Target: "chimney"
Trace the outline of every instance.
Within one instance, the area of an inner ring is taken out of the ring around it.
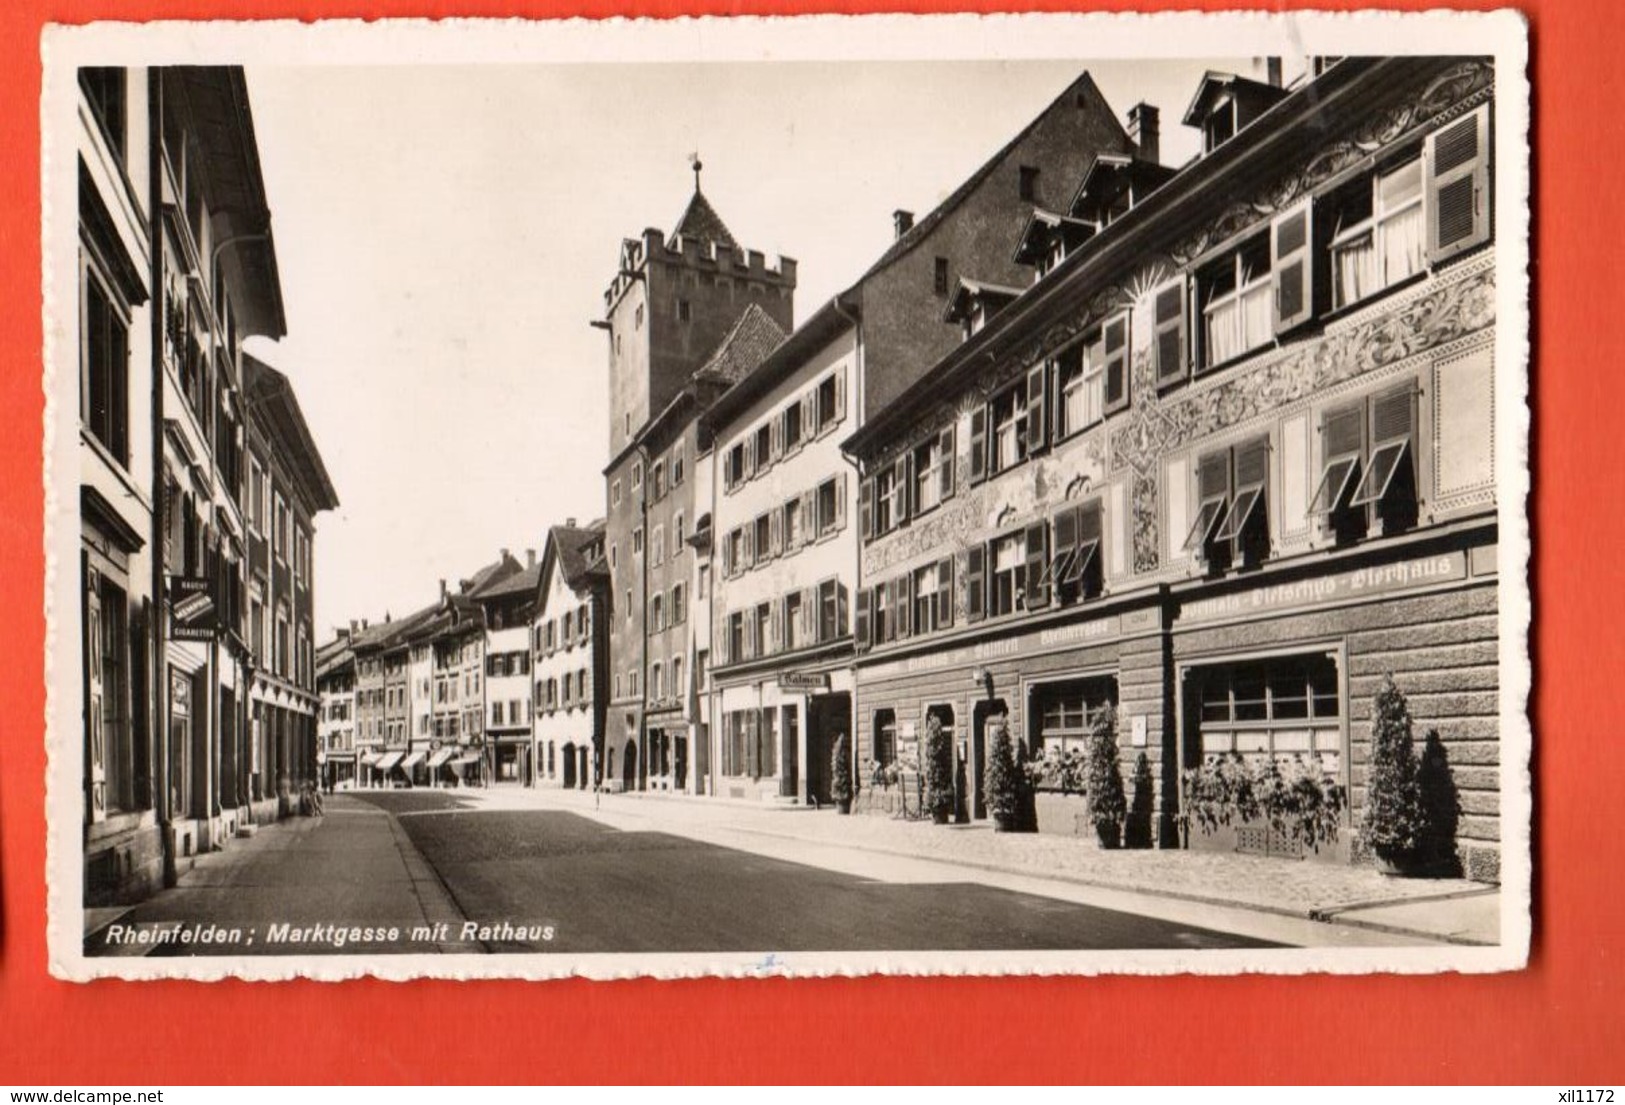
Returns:
[[[351,627],[338,627],[335,632],[336,639],[345,641],[349,640],[353,630],[353,622]]]
[[[1129,136],[1136,146],[1136,154],[1139,159],[1153,163],[1160,163],[1160,115],[1158,107],[1141,101],[1130,109],[1127,116]]]
[[[501,557],[500,555],[501,562],[505,564],[507,562],[511,559],[509,548],[504,547],[500,551]]]
[[[573,529],[577,527],[577,518],[572,516],[567,518],[565,523],[566,527]]]
[[[901,238],[914,226],[914,215],[910,210],[898,209],[893,212],[895,238]]]
[[[369,619],[363,618],[361,621],[361,628],[365,629],[369,628]],[[387,619],[387,613],[386,616]]]
[[[1269,56],[1265,58],[1266,76],[1266,82],[1273,87],[1280,88],[1283,82],[1282,59],[1278,56]]]
[[[355,619],[351,619],[349,625],[349,631],[352,636],[356,635],[361,627],[364,627],[364,620],[358,627],[358,623]]]
[[[535,567],[536,555],[536,550],[533,548],[526,548],[526,563],[527,569],[531,569]]]
[[[386,609],[385,624],[391,624],[391,613]]]
[[[439,578],[439,591],[440,599],[442,600],[446,599],[448,591],[446,578]]]

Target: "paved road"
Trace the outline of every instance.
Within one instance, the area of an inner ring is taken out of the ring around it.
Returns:
[[[1269,947],[1264,941],[1144,916],[965,882],[884,881],[744,852],[661,832],[623,831],[566,810],[487,808],[451,792],[363,792],[356,797],[392,814],[462,913],[472,921],[553,928],[553,939],[503,939],[501,933],[485,934],[480,942],[491,951],[662,952],[865,950],[1168,949]]]

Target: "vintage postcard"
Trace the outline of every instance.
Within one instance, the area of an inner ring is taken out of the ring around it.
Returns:
[[[113,24],[49,28],[42,41],[51,969],[64,978],[557,977],[1512,970],[1530,947],[1527,31],[1516,14],[1369,14],[798,18],[653,21]]]

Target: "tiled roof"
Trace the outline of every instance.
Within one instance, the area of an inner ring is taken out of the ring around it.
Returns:
[[[485,600],[533,591],[537,586],[540,576],[541,569],[539,564],[533,564],[480,590],[477,595],[478,599]]]
[[[672,238],[688,237],[736,249],[738,244],[729,230],[701,191],[697,188],[672,233]]]
[[[695,378],[731,384],[744,378],[785,340],[787,333],[756,303],[752,301],[706,362],[695,374]]]

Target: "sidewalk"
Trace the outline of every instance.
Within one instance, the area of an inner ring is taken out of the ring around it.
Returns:
[[[647,819],[653,831],[722,830],[955,864],[959,866],[1246,909],[1452,943],[1493,945],[1499,943],[1500,893],[1496,886],[1459,879],[1404,879],[1385,876],[1368,867],[1284,860],[1227,853],[1175,850],[1101,850],[1090,840],[1054,834],[994,834],[989,823],[943,826],[871,815],[839,816],[831,810],[764,806],[715,799],[653,793],[595,795],[579,791],[499,789],[481,792],[487,804],[591,810]]]
[[[406,938],[413,928],[447,922],[453,938],[463,918],[435,874],[416,853],[392,816],[366,803],[342,794],[327,797],[324,818],[295,817],[260,826],[256,836],[231,840],[223,851],[201,855],[177,885],[125,910],[97,910],[87,914],[84,948],[86,956],[205,954],[273,955],[410,950],[418,952],[484,950],[452,939],[428,944]],[[272,929],[285,925],[293,929],[330,925],[400,929],[401,939],[358,942],[335,948],[330,940],[292,942],[275,940]],[[241,932],[239,944],[154,942],[155,934],[188,926],[201,935],[200,917],[217,933]]]

